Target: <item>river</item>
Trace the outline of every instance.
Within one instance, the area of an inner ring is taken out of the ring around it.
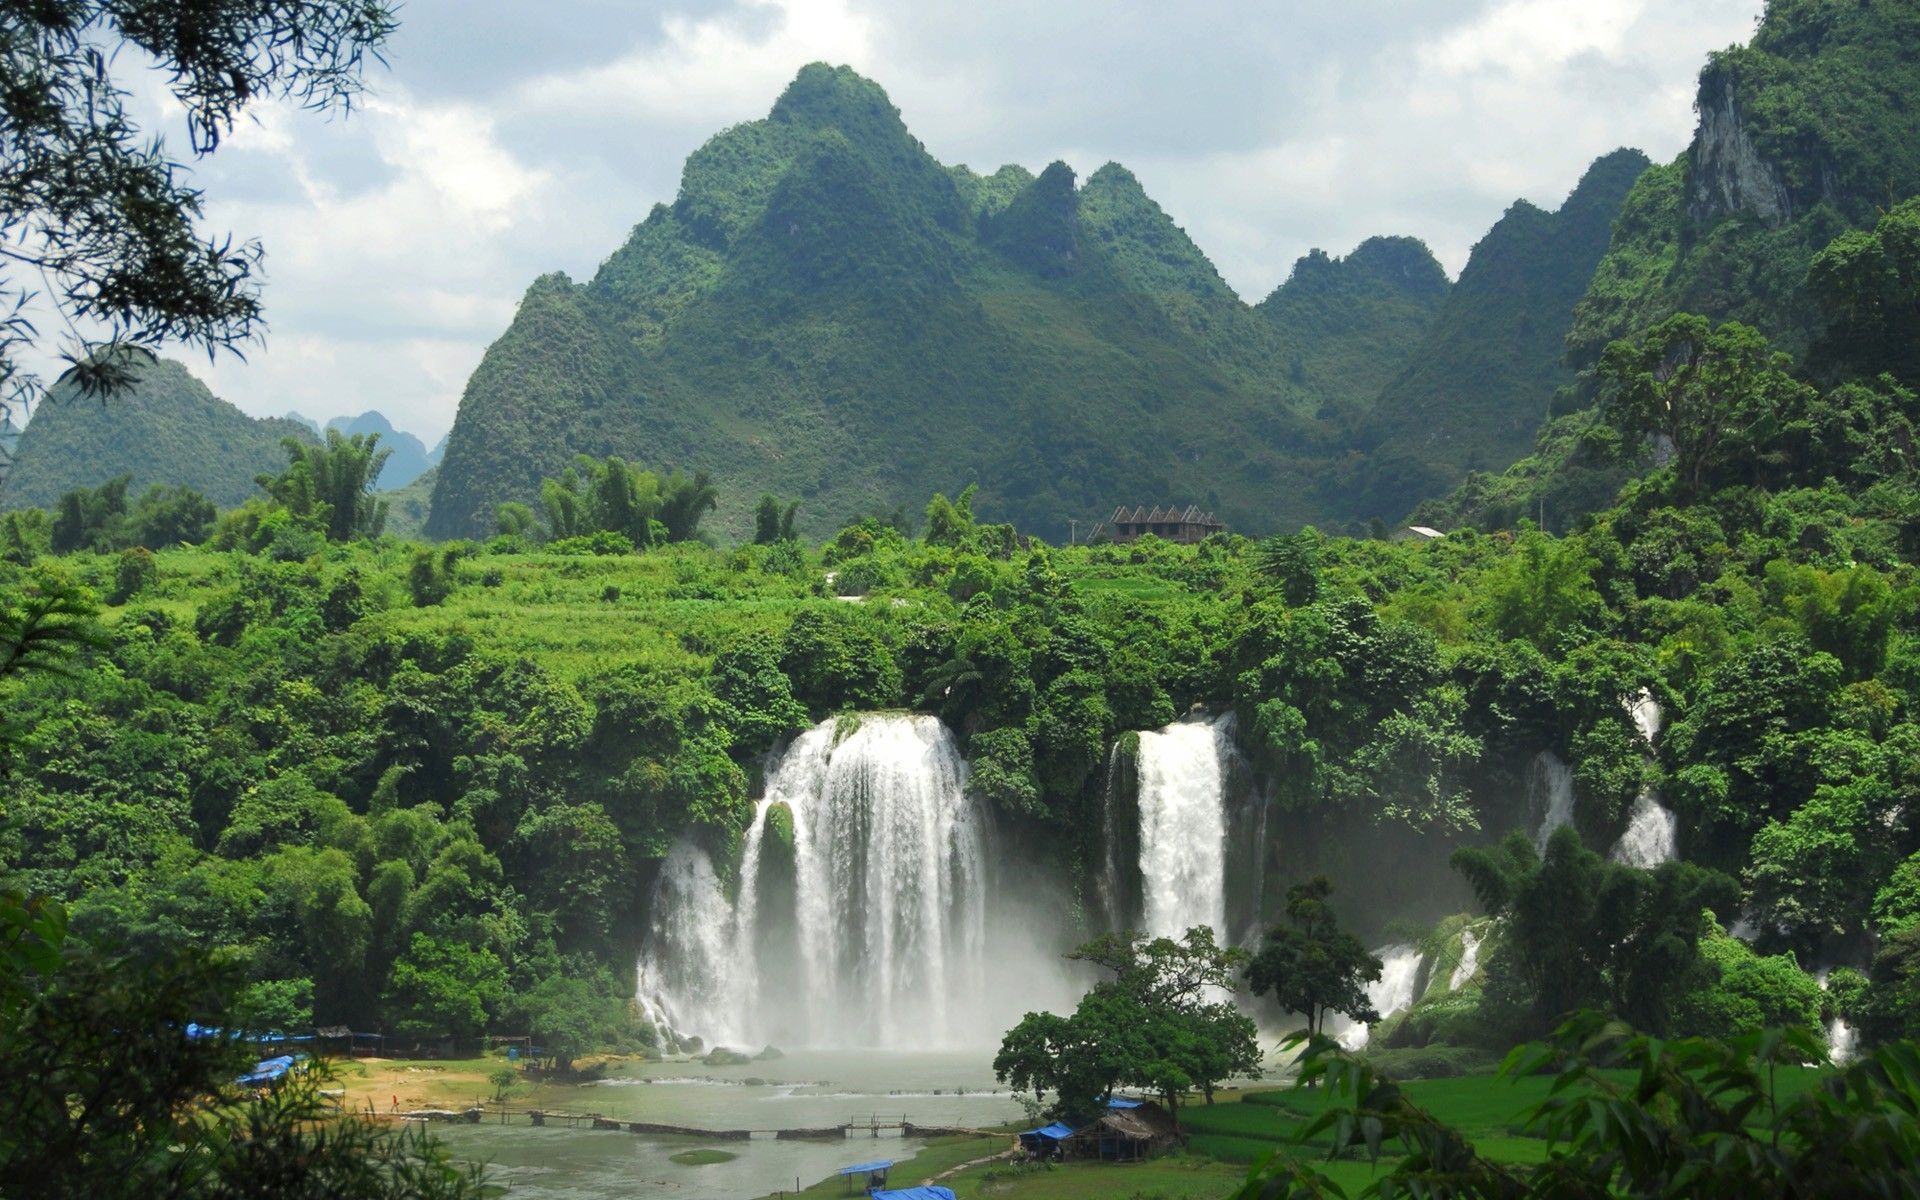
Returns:
[[[979,1127],[1019,1121],[1024,1110],[991,1076],[990,1055],[982,1052],[914,1052],[796,1051],[781,1059],[725,1069],[694,1063],[631,1064],[601,1082],[580,1088],[567,1103],[573,1111],[600,1112],[611,1118],[714,1128],[813,1128],[878,1120]],[[712,1142],[560,1126],[436,1126],[434,1131],[462,1161],[486,1162],[511,1196],[549,1200],[600,1200],[646,1194],[707,1199],[753,1197],[817,1181],[845,1165],[874,1158],[905,1159],[921,1145],[890,1133],[877,1139],[858,1132],[843,1142],[776,1141],[769,1137],[743,1142]],[[703,1146],[737,1155],[728,1162],[699,1165],[674,1163],[671,1155]]]

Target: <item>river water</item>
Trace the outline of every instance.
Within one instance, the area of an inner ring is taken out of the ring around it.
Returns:
[[[980,1127],[1016,1122],[1024,1115],[1020,1105],[992,1077],[989,1052],[795,1051],[781,1059],[722,1069],[698,1063],[632,1064],[601,1082],[579,1088],[551,1106],[615,1118],[719,1129],[814,1128],[871,1121]],[[434,1126],[434,1131],[461,1160],[486,1162],[511,1196],[549,1200],[602,1200],[639,1195],[708,1198],[756,1197],[815,1182],[847,1164],[879,1158],[904,1160],[921,1146],[890,1131],[877,1139],[857,1131],[844,1142],[776,1141],[769,1136],[739,1143],[651,1137],[619,1131],[485,1124],[478,1126]],[[736,1155],[732,1161],[705,1165],[674,1164],[672,1154],[706,1146]]]

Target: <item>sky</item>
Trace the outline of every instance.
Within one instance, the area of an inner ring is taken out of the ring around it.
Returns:
[[[879,82],[935,157],[988,171],[1010,161],[1037,170],[1060,158],[1084,175],[1110,160],[1125,164],[1250,302],[1282,283],[1297,258],[1316,246],[1341,256],[1371,234],[1423,237],[1451,273],[1515,198],[1556,208],[1593,158],[1626,144],[1664,161],[1682,151],[1694,128],[1693,83],[1706,53],[1750,37],[1761,0],[1185,0],[651,0],[405,0],[399,29],[361,107],[345,118],[264,105],[196,171],[211,228],[265,243],[268,339],[237,359],[187,360],[217,393],[257,416],[297,411],[320,419],[374,408],[431,444],[451,426],[466,379],[535,276],[557,268],[584,280],[656,203],[672,201],[684,157],[721,128],[760,117],[805,62],[846,63]]]

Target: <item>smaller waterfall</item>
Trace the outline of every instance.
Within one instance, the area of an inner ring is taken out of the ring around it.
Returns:
[[[1382,962],[1382,972],[1379,979],[1367,985],[1366,991],[1369,1002],[1382,1020],[1408,1009],[1416,998],[1424,957],[1417,948],[1410,945],[1398,944],[1377,949],[1373,952]],[[1334,1035],[1342,1046],[1350,1050],[1359,1050],[1367,1045],[1370,1035],[1370,1025],[1363,1023],[1349,1022]]]
[[[1555,830],[1573,822],[1574,794],[1571,768],[1550,751],[1542,751],[1534,760],[1533,777],[1530,789],[1530,806],[1541,812],[1541,820],[1534,838],[1537,851],[1544,853],[1548,840]]]
[[[1225,778],[1227,757],[1230,753],[1231,716],[1209,721],[1188,721],[1138,735],[1139,861],[1143,890],[1143,926],[1150,935],[1178,937],[1193,926],[1208,925],[1223,939],[1231,935],[1226,925],[1227,825]]]
[[[673,1031],[697,1030],[715,1042],[737,1038],[738,1032],[729,1018],[737,1011],[736,958],[733,952],[734,914],[707,853],[691,841],[677,842],[663,863],[655,892],[656,925],[650,932],[649,948],[640,961],[637,995],[641,1010],[655,1027]]]
[[[1615,862],[1642,869],[1651,869],[1674,858],[1676,850],[1677,819],[1673,813],[1661,804],[1655,793],[1648,791],[1641,794],[1635,801],[1631,811],[1628,827],[1612,850],[1611,857]]]
[[[1828,1021],[1825,1028],[1831,1061],[1837,1065],[1844,1065],[1856,1056],[1858,1035],[1854,1027],[1843,1018],[1837,1015]],[[1816,974],[1816,981],[1823,992],[1828,989],[1830,969],[1822,967]]]
[[[1831,1060],[1837,1065],[1843,1065],[1849,1062],[1855,1057],[1857,1050],[1857,1031],[1842,1018],[1835,1017],[1826,1026],[1827,1039],[1829,1043]]]
[[[1478,956],[1483,939],[1470,929],[1465,929],[1461,935],[1461,956],[1457,965],[1449,978],[1448,986],[1450,991],[1457,991],[1472,979],[1478,968]]]
[[[1652,695],[1649,689],[1642,688],[1638,694],[1626,702],[1626,708],[1643,741],[1651,748],[1654,744],[1662,728],[1663,712],[1661,705]]]

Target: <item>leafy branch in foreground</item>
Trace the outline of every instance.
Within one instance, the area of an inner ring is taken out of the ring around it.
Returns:
[[[1547,1161],[1531,1166],[1490,1162],[1463,1136],[1410,1099],[1398,1084],[1326,1038],[1312,1039],[1302,1060],[1300,1085],[1324,1081],[1334,1102],[1295,1135],[1297,1144],[1325,1146],[1331,1158],[1363,1153],[1374,1163],[1393,1156],[1392,1165],[1359,1193],[1365,1197],[1472,1197],[1493,1200],[1630,1196],[1773,1197],[1911,1196],[1913,1163],[1920,1160],[1920,1046],[1894,1041],[1784,1100],[1776,1081],[1778,1067],[1826,1062],[1826,1044],[1816,1032],[1797,1028],[1771,1029],[1729,1039],[1660,1039],[1589,1012],[1563,1022],[1549,1040],[1520,1047],[1510,1053],[1499,1074],[1510,1081],[1552,1072],[1553,1084],[1524,1124],[1547,1138]],[[1235,1200],[1291,1200],[1348,1194],[1301,1159],[1276,1154],[1254,1168]],[[1290,1045],[1309,1042],[1303,1032]]]
[[[131,64],[151,61],[184,113],[194,156],[211,154],[250,101],[283,97],[315,110],[348,109],[361,90],[363,66],[397,26],[386,0],[47,0],[6,6],[0,17],[0,123],[8,132],[0,147],[0,395],[16,400],[38,389],[19,356],[40,340],[33,309],[50,306],[67,330],[61,351],[85,392],[101,395],[125,385],[135,364],[118,350],[178,341],[206,349],[233,348],[255,336],[260,314],[257,274],[263,251],[258,243],[208,236],[198,229],[204,195],[186,183],[184,165],[132,118],[120,75]]]

